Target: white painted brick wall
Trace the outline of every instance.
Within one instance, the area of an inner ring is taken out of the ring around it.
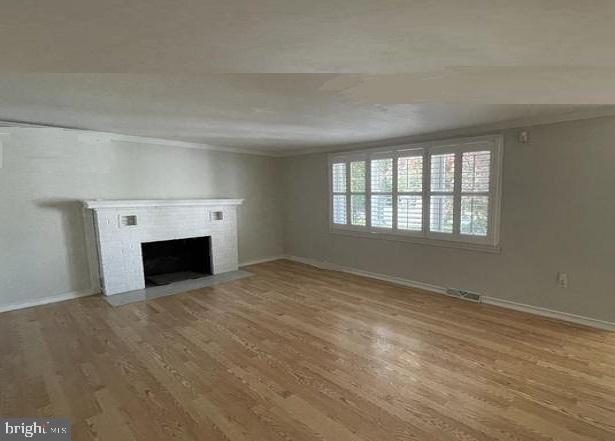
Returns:
[[[100,262],[100,273],[103,280],[103,291],[107,296],[128,291],[143,289],[145,285],[141,249],[141,242],[161,241],[194,237],[211,236],[212,252],[212,272],[216,274],[238,270],[237,220],[237,205],[224,205],[220,206],[164,206],[125,208],[95,208],[95,222]],[[137,226],[121,226],[121,217],[130,215],[137,216]],[[209,213],[223,211],[223,220],[213,220]]]

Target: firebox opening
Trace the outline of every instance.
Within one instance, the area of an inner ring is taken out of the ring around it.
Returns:
[[[203,237],[141,243],[145,282],[146,286],[160,286],[183,280],[193,279],[211,275],[211,236]]]

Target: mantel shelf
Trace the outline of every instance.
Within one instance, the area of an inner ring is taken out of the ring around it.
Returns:
[[[83,204],[86,209],[103,209],[126,208],[157,207],[192,206],[211,206],[234,205],[239,205],[243,203],[243,199],[181,199],[126,200],[109,200],[98,199],[94,200],[84,200]]]

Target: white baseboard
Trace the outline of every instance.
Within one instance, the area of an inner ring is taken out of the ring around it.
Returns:
[[[239,263],[239,267],[243,267],[263,263],[265,263],[282,259],[284,259],[287,257],[284,255],[277,255],[279,256],[274,256],[260,259],[243,262]]]
[[[0,305],[0,313],[32,307],[69,300],[92,295],[99,293],[99,289],[84,290],[86,291],[70,292],[61,294],[42,298],[26,302],[15,304]],[[238,264],[241,267],[283,259],[287,256],[281,255],[245,262]]]
[[[61,294],[37,299],[22,303],[14,304],[0,305],[0,313],[5,312],[37,306],[58,302],[64,301],[92,295],[97,294],[99,291],[95,289],[85,290],[87,291],[70,292]]]
[[[615,331],[615,323],[573,314],[496,298],[487,296],[481,296],[481,303],[497,306],[564,321],[610,331]],[[286,259],[314,266],[318,268],[348,273],[385,281],[404,286],[413,287],[440,294],[447,294],[447,289],[444,287],[387,275],[360,270],[314,259],[300,257],[287,255]]]
[[[304,258],[293,256],[285,256],[286,259],[310,265],[323,269],[348,273],[362,276],[374,279],[385,281],[400,285],[421,289],[442,294],[446,294],[446,288],[431,284],[401,278],[352,268],[331,263],[318,261],[313,259]]]
[[[536,315],[574,323],[610,331],[615,331],[615,323],[587,317],[569,313],[553,310],[546,308],[524,304],[502,299],[486,296],[481,296],[481,303],[492,305],[514,310],[525,312]]]
[[[286,259],[328,270],[337,271],[358,275],[374,279],[445,295],[447,294],[445,287],[377,273],[370,272],[314,259],[300,257],[289,255],[281,255],[240,263],[241,267],[283,259]],[[515,302],[487,296],[481,296],[481,303],[492,305],[573,323],[610,331],[615,331],[615,323],[583,316]],[[92,289],[84,291],[64,293],[18,304],[0,305],[0,313],[68,300],[97,294],[99,290]]]

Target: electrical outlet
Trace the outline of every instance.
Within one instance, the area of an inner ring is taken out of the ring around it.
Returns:
[[[557,275],[557,283],[559,287],[564,288],[568,288],[568,277],[567,273],[559,272]]]

